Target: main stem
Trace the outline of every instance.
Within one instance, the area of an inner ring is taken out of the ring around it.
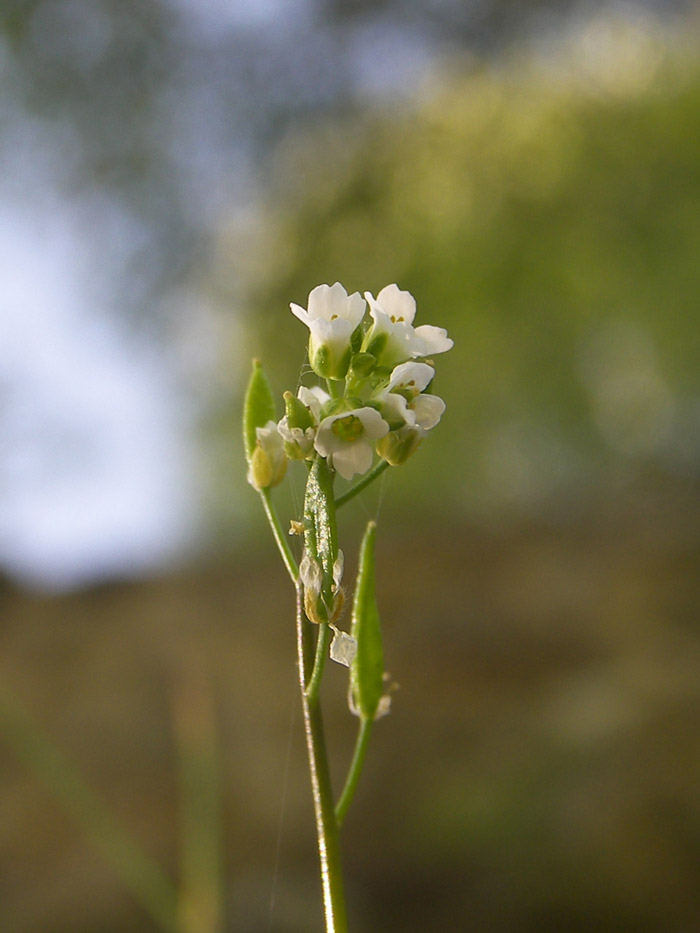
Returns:
[[[326,933],[348,933],[338,835],[338,826],[336,821],[319,694],[315,692],[309,695],[307,689],[314,654],[311,624],[306,620],[303,609],[302,585],[297,582],[297,641],[299,676],[301,692],[305,732],[312,790],[320,865]]]

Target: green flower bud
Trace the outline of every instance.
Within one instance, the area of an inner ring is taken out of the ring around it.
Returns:
[[[314,420],[311,412],[307,406],[297,397],[293,395],[290,391],[286,391],[283,396],[285,404],[285,412],[289,428],[300,428],[305,431],[305,430],[314,426]]]
[[[256,448],[257,440],[257,435],[256,431],[275,419],[275,403],[270,384],[259,360],[255,359],[253,363],[253,370],[247,387],[243,409],[243,433],[246,458],[249,464]]]
[[[285,452],[283,440],[274,421],[270,421],[265,426],[256,428],[257,441],[249,462],[248,481],[257,491],[277,485],[281,482],[285,475],[287,467],[287,457]]]
[[[422,440],[425,433],[421,428],[406,425],[398,430],[391,431],[377,441],[376,448],[378,455],[392,466],[401,465],[416,451]]]

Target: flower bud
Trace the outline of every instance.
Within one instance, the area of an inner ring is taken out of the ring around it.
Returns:
[[[417,450],[426,432],[416,426],[406,425],[398,430],[391,431],[377,441],[376,448],[378,455],[392,466],[401,465]]]
[[[314,420],[312,414],[308,407],[297,397],[293,395],[290,391],[286,391],[283,396],[285,404],[285,413],[287,418],[287,422],[290,428],[300,428],[303,430],[314,426]]]
[[[286,475],[287,463],[283,440],[274,421],[269,421],[265,426],[256,428],[256,445],[252,452],[247,479],[250,484],[258,491],[279,484]]]
[[[284,446],[287,457],[293,460],[302,460],[313,456],[313,443],[315,435],[315,424],[313,415],[309,408],[298,398],[294,396],[288,390],[284,395],[286,416],[278,422],[278,429],[284,441]]]

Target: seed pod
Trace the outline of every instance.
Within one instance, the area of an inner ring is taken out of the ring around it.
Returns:
[[[255,359],[253,363],[253,370],[246,391],[243,409],[243,434],[246,459],[250,465],[257,443],[257,436],[256,429],[264,427],[270,421],[276,421],[275,403],[270,384],[259,360]]]
[[[350,669],[352,704],[354,711],[364,719],[373,720],[379,715],[384,689],[384,666],[380,620],[376,600],[374,563],[376,522],[369,521],[362,543],[354,598],[351,634],[357,644],[357,652]]]

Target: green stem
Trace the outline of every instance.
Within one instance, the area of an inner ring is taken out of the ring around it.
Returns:
[[[312,672],[306,687],[306,694],[309,699],[313,701],[317,698],[320,687],[326,660],[328,656],[328,650],[331,634],[331,630],[328,624],[323,623],[318,626],[319,630],[316,645],[315,657]]]
[[[331,398],[335,399],[342,398],[344,391],[344,383],[342,380],[326,379],[327,388]]]
[[[338,828],[342,826],[345,816],[354,796],[364,763],[374,721],[363,717],[360,722],[353,757],[349,768],[344,787],[335,809],[335,817]]]
[[[174,933],[178,930],[177,911],[177,894],[173,884],[157,863],[152,860],[121,827],[96,793],[73,764],[38,726],[13,696],[3,692],[0,696],[0,733],[35,777],[39,779],[110,865],[125,885],[150,915],[157,926],[168,933]]]
[[[384,460],[380,460],[376,466],[359,482],[334,500],[336,509],[348,502],[368,486],[372,482],[385,471],[390,464]]]
[[[291,549],[287,538],[281,525],[271,498],[271,492],[269,488],[260,489],[260,494],[268,521],[282,558],[293,583],[296,584],[299,574],[298,566]]]
[[[304,615],[302,587],[297,583],[297,640],[299,675],[307,749],[313,798],[320,865],[326,933],[347,933],[347,923],[337,824],[334,811],[332,789],[325,740],[322,715],[318,693],[309,697],[306,687],[308,681],[307,670],[310,657],[309,642],[312,630]]]

